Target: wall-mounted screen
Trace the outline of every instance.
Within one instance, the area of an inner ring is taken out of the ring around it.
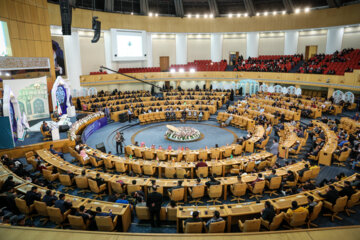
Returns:
[[[127,30],[111,29],[112,51],[112,61],[129,61],[146,60],[146,32],[144,31]]]
[[[0,56],[12,56],[12,52],[11,47],[9,33],[7,23],[8,22],[0,21]]]

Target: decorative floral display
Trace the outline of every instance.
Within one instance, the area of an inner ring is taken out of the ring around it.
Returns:
[[[169,129],[166,131],[165,136],[169,139],[175,141],[182,141],[186,142],[187,141],[191,141],[199,139],[201,135],[200,131],[194,128],[190,127],[179,127],[177,132]]]

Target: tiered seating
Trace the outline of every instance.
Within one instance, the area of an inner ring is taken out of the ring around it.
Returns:
[[[225,71],[227,65],[226,61],[214,62],[213,62],[210,60],[196,60],[193,62],[187,62],[189,63],[183,65],[179,64],[172,65],[171,64],[170,69],[174,69],[177,73],[179,70],[180,69],[184,69],[185,72],[189,72],[192,68],[193,69],[196,71]]]
[[[160,72],[160,67],[145,67],[141,68],[119,68],[118,71],[120,73],[137,73],[154,72]]]
[[[303,64],[298,71],[300,73],[308,73],[323,74],[340,75],[344,75],[345,72],[351,72],[355,69],[360,69],[360,49],[345,49],[341,52],[336,52],[333,54],[324,55],[326,54],[320,54],[316,55]]]
[[[249,58],[241,62],[237,63],[237,65],[234,69],[234,71],[244,71],[267,72],[287,72],[293,68],[301,59],[301,55],[265,55],[253,58]]]

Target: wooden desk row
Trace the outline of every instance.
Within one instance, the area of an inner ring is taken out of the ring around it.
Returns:
[[[340,123],[339,128],[343,128],[345,130],[350,134],[354,133],[358,130],[360,129],[360,122],[347,117],[343,117],[340,119]]]
[[[233,118],[231,122],[230,123],[232,126],[240,128],[244,128],[248,130],[248,131],[252,131],[255,127],[256,121],[246,116],[237,115],[224,112],[219,112],[217,116],[217,121],[221,123],[225,122],[230,116],[233,116]]]
[[[108,212],[112,211],[112,213],[121,217],[122,223],[122,227],[124,232],[128,232],[127,231],[131,224],[131,212],[130,205],[96,200],[72,195],[68,194],[65,194],[65,200],[68,200],[72,202],[72,207],[77,209],[81,206],[85,206],[86,209],[92,209],[94,212],[97,207],[100,207],[102,210],[102,212]],[[48,189],[34,184],[27,181],[19,177],[12,172],[0,163],[0,181],[5,181],[9,175],[13,176],[14,183],[19,184],[15,188],[17,192],[24,194],[28,191],[34,186],[38,187],[38,191],[43,197]],[[61,194],[62,192],[57,191],[53,190],[57,195]]]
[[[285,123],[284,126],[284,130],[279,133],[279,135],[281,134],[279,142],[279,157],[280,157],[284,159],[288,159],[289,151],[290,148],[295,145],[297,141],[301,141],[300,137],[299,139],[295,131],[296,127],[292,125],[289,123]],[[301,145],[298,147],[301,148]]]
[[[228,110],[232,111],[233,109],[237,109],[236,110],[241,116],[245,116],[251,119],[253,119],[261,115],[265,116],[270,122],[273,126],[274,125],[278,124],[278,117],[275,117],[273,114],[269,113],[264,113],[266,112],[261,113],[260,111],[254,110],[252,109],[238,108],[235,106],[230,106]]]
[[[68,138],[73,141],[75,140],[77,135],[83,131],[88,125],[105,116],[103,112],[97,112],[88,115],[85,117],[73,123],[69,131],[68,132]]]
[[[171,113],[171,111],[165,111],[163,108],[163,111],[147,113],[138,115],[139,120],[141,124],[145,124],[149,123],[154,122],[166,121],[166,112]],[[196,120],[200,119],[198,117],[200,112],[199,110],[188,110],[186,113],[186,120]],[[202,120],[203,121],[207,121],[210,117],[210,112],[208,111],[201,111],[203,113]],[[182,118],[182,114],[183,110],[181,111],[172,111],[174,112],[176,116],[175,120],[179,120]],[[191,115],[187,114],[191,111]]]

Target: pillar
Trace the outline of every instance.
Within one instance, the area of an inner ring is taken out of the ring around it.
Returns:
[[[145,53],[146,51],[146,67],[153,67],[153,62],[152,45],[152,35],[151,33],[147,33],[147,40],[146,38],[147,43]]]
[[[328,88],[328,91],[327,98],[329,98],[333,95],[334,91],[334,88]]]
[[[212,33],[211,36],[211,60],[214,62],[220,62],[222,59],[222,47],[223,37],[221,33]]]
[[[187,34],[185,33],[177,33],[176,36],[176,64],[187,64]]]
[[[335,27],[333,28],[329,28],[327,32],[327,36],[326,49],[325,53],[327,54],[331,54],[335,52],[336,51],[340,51],[341,49],[343,36],[344,34],[344,27]]]
[[[79,90],[80,88],[80,77],[82,74],[82,69],[80,51],[80,47],[79,36],[78,32],[73,29],[71,35],[69,36],[64,36],[64,40],[65,58],[66,64],[67,76],[71,85],[71,89],[75,89]]]
[[[259,33],[257,32],[250,32],[248,33],[247,34],[247,45],[246,58],[251,57],[258,57],[259,41]]]
[[[285,31],[285,38],[284,51],[284,55],[293,55],[297,53],[298,40],[299,32],[295,30],[290,30],[292,31]]]
[[[104,42],[105,60],[105,66],[108,68],[113,69],[112,62],[112,56],[111,47],[112,49],[111,42],[111,32],[109,31],[104,31]]]

